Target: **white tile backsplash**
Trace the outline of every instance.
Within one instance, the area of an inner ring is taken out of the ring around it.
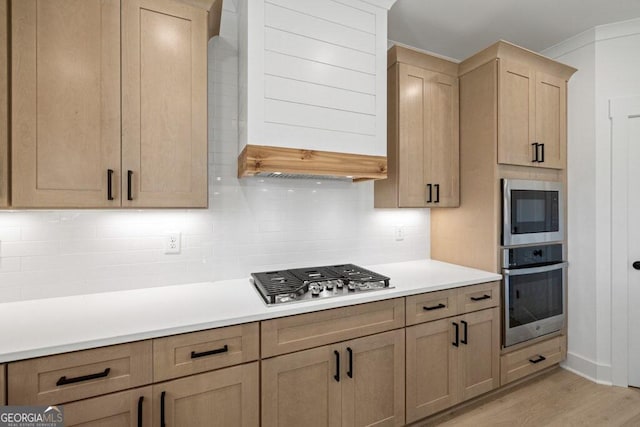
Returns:
[[[209,42],[209,208],[205,210],[83,211],[34,211],[0,212],[0,302],[245,277],[252,271],[346,262],[371,264],[429,258],[429,209],[373,209],[373,182],[355,184],[325,180],[297,180],[270,178],[236,179],[238,149],[237,42],[237,21],[232,2],[225,2],[221,36]],[[175,255],[164,255],[164,235],[175,231],[182,232],[182,253]],[[404,226],[404,241],[395,241],[395,226]]]

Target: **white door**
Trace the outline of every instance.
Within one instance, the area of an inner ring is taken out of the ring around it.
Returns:
[[[640,387],[640,97],[632,97],[612,101],[612,205],[613,209],[612,216],[612,285],[613,367],[617,362],[628,368],[627,381],[629,386]],[[616,381],[614,372],[614,384],[624,381]],[[624,340],[628,343],[625,349]],[[616,347],[621,350],[616,353]]]

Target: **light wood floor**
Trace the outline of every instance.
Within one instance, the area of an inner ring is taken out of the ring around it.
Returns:
[[[493,399],[458,411],[434,422],[420,424],[424,426],[470,426],[475,427],[492,426],[552,426],[556,427],[579,426],[640,426],[640,389],[613,387],[596,384],[563,369],[556,369],[549,373]]]

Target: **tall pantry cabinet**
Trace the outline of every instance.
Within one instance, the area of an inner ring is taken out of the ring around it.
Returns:
[[[11,130],[11,206],[19,208],[94,207],[205,207],[207,202],[207,123],[206,106],[207,11],[175,0],[21,0],[11,2],[11,89],[12,93]]]

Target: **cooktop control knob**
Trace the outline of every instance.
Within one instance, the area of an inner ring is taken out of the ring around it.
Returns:
[[[310,288],[312,295],[312,296],[316,297],[320,295],[320,294],[323,290],[323,286],[321,285],[311,285]]]
[[[326,289],[329,290],[333,290],[334,286],[334,282],[332,281],[328,281],[326,284]]]

